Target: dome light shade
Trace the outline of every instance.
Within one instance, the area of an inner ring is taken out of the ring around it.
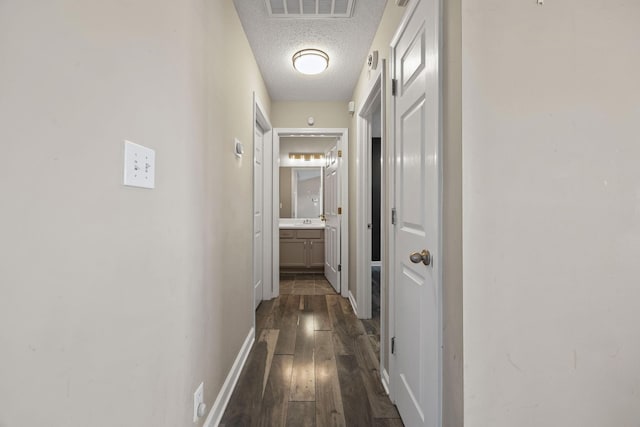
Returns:
[[[302,74],[312,75],[321,73],[328,67],[329,57],[325,52],[317,49],[304,49],[295,53],[292,58],[294,68]]]

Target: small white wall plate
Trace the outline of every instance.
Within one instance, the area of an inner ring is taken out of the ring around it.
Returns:
[[[369,69],[371,70],[375,70],[377,69],[378,61],[378,57],[379,55],[377,50],[375,50],[369,54],[367,60],[367,64]]]
[[[236,138],[235,140],[234,138],[234,153],[236,157],[241,158],[244,153],[244,148],[242,143]]]

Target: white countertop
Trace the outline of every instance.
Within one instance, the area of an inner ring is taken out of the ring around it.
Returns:
[[[279,229],[325,229],[325,223],[319,219],[311,219],[310,222],[305,223],[306,219],[297,219],[281,218],[279,224]]]

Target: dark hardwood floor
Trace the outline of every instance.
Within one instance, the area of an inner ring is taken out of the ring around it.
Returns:
[[[322,275],[283,275],[280,284],[280,297],[269,301],[263,301],[256,311],[256,340],[221,421],[221,426],[293,426],[297,427],[352,426],[382,426],[399,427],[403,426],[398,413],[386,394],[380,380],[379,363],[363,324],[355,316],[348,301],[335,293]]]
[[[372,315],[371,319],[367,319],[361,320],[364,326],[379,363],[380,345],[381,299],[380,274],[380,266],[372,267],[372,275],[371,282],[372,286],[371,290],[372,300]]]

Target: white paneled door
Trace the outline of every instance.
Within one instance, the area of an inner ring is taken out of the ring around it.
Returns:
[[[439,0],[419,0],[411,6],[392,44],[396,93],[394,100],[395,197],[396,219],[394,230],[394,290],[394,363],[391,375],[393,396],[405,425],[415,427],[439,427],[441,423],[441,330],[440,223],[439,67]]]
[[[254,187],[253,218],[254,223],[253,230],[253,264],[254,308],[258,306],[263,298],[263,237],[264,239],[263,226],[264,198],[263,183],[263,167],[264,155],[263,151],[264,141],[264,134],[260,128],[256,126],[254,144]]]
[[[340,294],[340,214],[339,210],[340,190],[340,163],[339,152],[336,145],[326,153],[326,166],[324,169],[324,212],[326,220],[325,227],[325,266],[324,268],[325,276],[335,290]]]

